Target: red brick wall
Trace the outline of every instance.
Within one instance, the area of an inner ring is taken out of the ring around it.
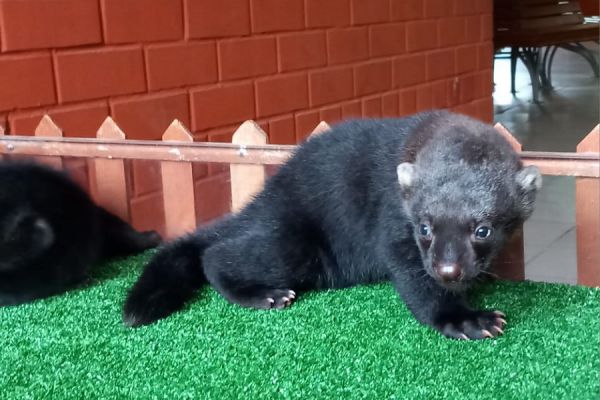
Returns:
[[[492,117],[492,0],[27,0],[4,0],[0,2],[0,122],[10,133],[31,134],[43,113],[49,113],[64,130],[66,136],[92,136],[107,115],[111,115],[130,138],[158,139],[171,121],[178,117],[194,134],[196,140],[227,141],[241,120],[256,119],[270,136],[270,143],[294,143],[302,139],[321,119],[331,122],[352,116],[398,116],[434,107],[450,108],[489,121]],[[136,162],[132,171],[133,194],[132,214],[140,227],[146,210],[155,209],[160,196],[156,193],[157,165]],[[196,167],[197,176],[217,180],[223,168]],[[223,211],[224,205],[206,211],[207,219]],[[199,181],[199,193],[216,185]],[[208,193],[203,196],[215,198],[218,194]]]

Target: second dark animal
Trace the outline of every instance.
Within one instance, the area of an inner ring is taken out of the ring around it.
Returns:
[[[162,241],[157,232],[137,232],[125,222],[93,203],[89,196],[65,174],[44,166],[30,162],[2,161],[0,165],[0,305],[14,305],[60,293],[77,286],[88,279],[92,267],[111,257],[131,255],[156,246]]]

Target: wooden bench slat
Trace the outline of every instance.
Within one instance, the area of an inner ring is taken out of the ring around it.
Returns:
[[[517,21],[513,20],[497,21],[496,26],[496,32],[509,31],[515,31],[525,35],[532,31],[538,31],[546,29],[549,30],[554,30],[569,29],[572,27],[583,26],[583,24],[579,22],[579,17],[574,15],[563,15],[561,16],[549,16],[541,18],[531,19],[521,19]]]
[[[538,6],[546,4],[553,4],[570,2],[571,3],[576,3],[576,1],[570,0],[507,0],[513,3],[514,3],[522,4],[527,7],[532,6]]]
[[[579,15],[574,14],[572,15],[548,16],[542,18],[528,19],[521,19],[520,29],[527,31],[532,30],[537,30],[546,28],[551,29],[557,29],[559,30],[563,28],[563,26],[569,26],[581,24],[582,20]]]
[[[583,21],[583,17],[580,13],[579,6],[574,3],[564,3],[566,4],[561,4],[545,6],[529,7],[524,6],[515,8],[511,7],[498,7],[494,10],[495,14],[494,17],[497,21],[504,20],[511,20],[523,18],[538,18],[550,16],[570,15],[575,14],[579,16],[579,22]]]
[[[494,0],[494,8],[501,7],[511,7],[515,8],[520,7],[526,8],[531,7],[537,7],[547,5],[553,5],[566,4],[568,3],[576,5],[579,7],[579,1],[575,0]]]
[[[559,29],[548,29],[527,31],[525,35],[522,31],[497,31],[494,40],[494,44],[496,48],[500,48],[510,46],[517,46],[522,47],[533,46],[538,47],[562,44],[576,42],[597,40],[598,36],[599,24],[582,24],[571,26],[564,26]]]
[[[580,19],[582,22],[583,18],[580,13],[580,8],[578,4],[571,2],[567,3],[561,4],[524,8],[521,12],[521,15],[526,18],[531,18],[548,16],[557,15],[572,14],[580,16]]]
[[[598,40],[599,24],[584,24],[579,1],[567,0],[494,0],[494,47],[497,49],[505,47],[534,47],[555,46],[577,42]]]

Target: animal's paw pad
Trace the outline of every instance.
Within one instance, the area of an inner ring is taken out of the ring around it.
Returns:
[[[506,324],[505,314],[499,311],[468,311],[470,312],[452,313],[443,316],[438,323],[439,330],[447,337],[464,340],[492,338],[502,335]]]

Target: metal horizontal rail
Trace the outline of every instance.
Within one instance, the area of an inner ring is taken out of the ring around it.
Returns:
[[[56,138],[40,137],[0,136],[0,154],[7,154],[37,156],[55,156],[118,159],[138,159],[162,161],[205,162],[223,163],[276,165],[284,163],[296,147],[291,145],[243,145],[224,143],[206,143],[202,142],[188,143],[135,140],[119,141],[109,141],[100,139],[80,138]],[[600,178],[600,155],[596,153],[550,152],[533,152],[525,151],[520,153],[524,164],[538,166],[543,174],[548,175]]]

